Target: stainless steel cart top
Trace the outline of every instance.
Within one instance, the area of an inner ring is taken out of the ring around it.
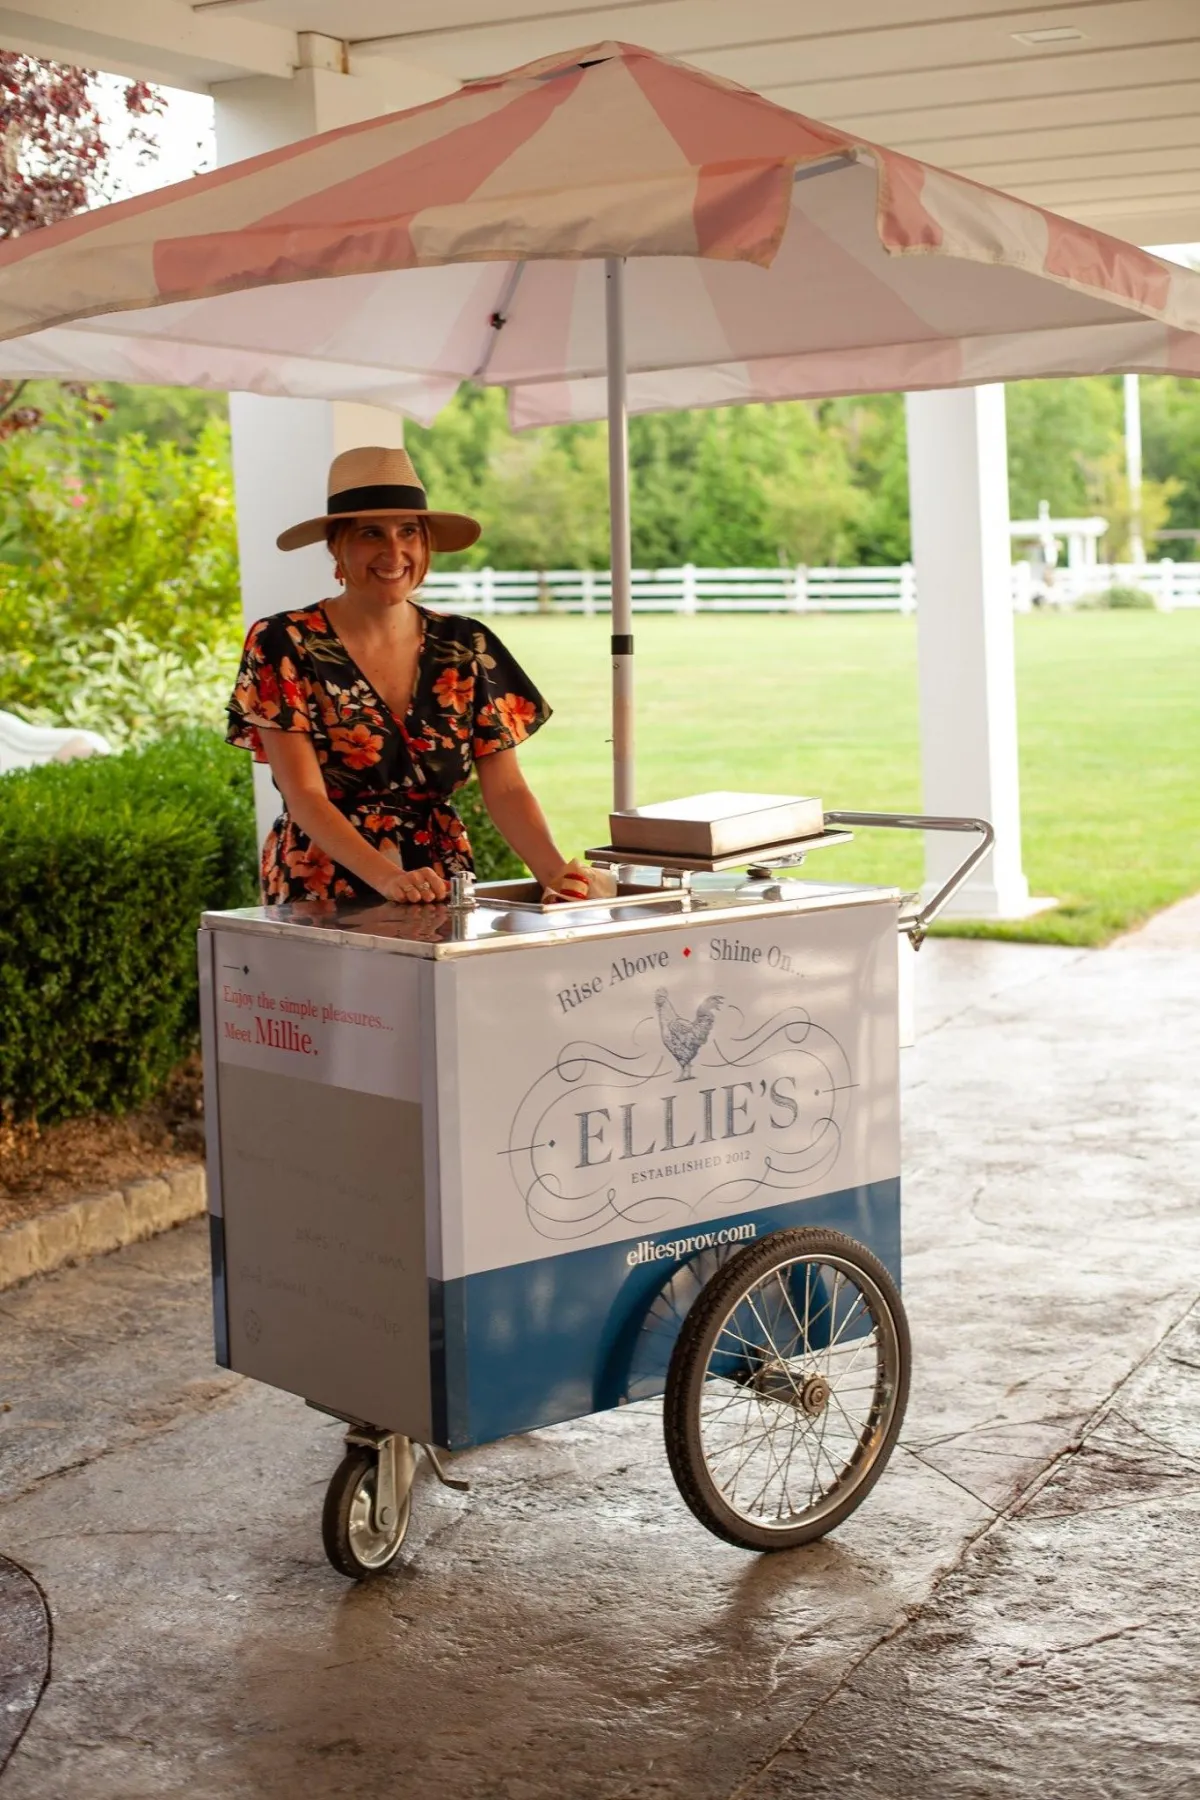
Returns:
[[[320,933],[323,941],[365,950],[435,959],[561,944],[579,939],[659,932],[701,915],[706,922],[737,921],[768,910],[777,916],[888,902],[900,904],[900,890],[893,888],[811,882],[741,881],[718,875],[697,875],[689,889],[629,885],[614,901],[565,903],[545,909],[529,901],[530,883],[480,883],[473,907],[382,902],[348,905],[317,901],[203,914],[203,926],[291,937],[301,933]]]

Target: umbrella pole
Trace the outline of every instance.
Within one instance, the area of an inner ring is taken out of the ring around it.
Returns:
[[[610,257],[605,262],[609,474],[610,514],[613,787],[614,810],[627,810],[635,805],[634,704],[634,678],[631,591],[631,564],[624,288],[624,258]]]

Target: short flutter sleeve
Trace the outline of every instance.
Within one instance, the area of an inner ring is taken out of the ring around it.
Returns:
[[[474,625],[474,680],[472,750],[475,761],[496,752],[512,748],[530,737],[550,718],[552,709],[509,651],[487,627],[476,621]]]
[[[254,623],[247,635],[237,679],[228,707],[227,743],[251,751],[257,763],[267,762],[261,735],[264,730],[311,734],[314,730],[305,687],[297,663],[297,646],[285,615],[275,615]]]

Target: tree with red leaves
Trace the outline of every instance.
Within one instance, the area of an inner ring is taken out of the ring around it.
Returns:
[[[113,141],[101,108],[102,84],[121,89],[97,73],[0,50],[0,239],[56,222],[111,196]],[[154,153],[154,138],[137,122],[164,112],[165,98],[147,82],[131,81],[123,86],[123,100],[132,122],[126,142],[142,155]],[[0,382],[0,440],[41,423],[39,408],[20,404],[27,382]],[[80,384],[64,384],[102,410],[105,404]]]

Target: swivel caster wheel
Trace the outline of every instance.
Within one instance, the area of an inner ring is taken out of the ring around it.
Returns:
[[[412,1441],[402,1435],[365,1428],[347,1434],[347,1451],[327,1488],[322,1517],[322,1539],[328,1560],[338,1572],[356,1581],[379,1573],[393,1563],[405,1541],[411,1514],[411,1491],[414,1473],[414,1457]]]

